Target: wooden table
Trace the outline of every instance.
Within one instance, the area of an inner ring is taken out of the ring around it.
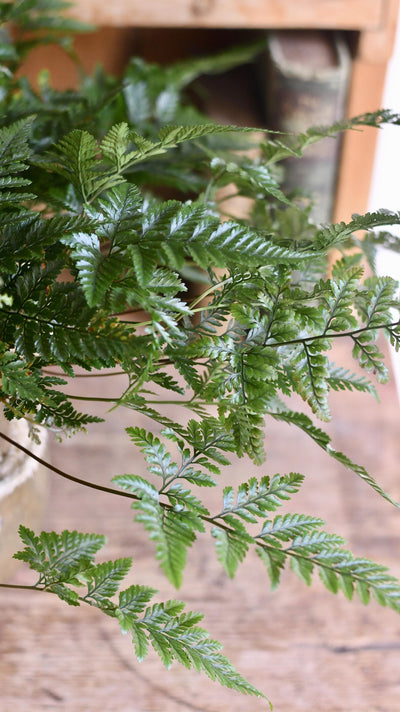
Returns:
[[[224,651],[240,671],[270,696],[276,712],[398,712],[400,695],[400,615],[373,602],[366,609],[357,599],[350,603],[341,593],[335,597],[324,588],[316,576],[310,590],[288,570],[278,591],[270,592],[267,573],[253,551],[249,553],[234,579],[230,581],[217,561],[210,536],[201,536],[189,553],[184,583],[178,592],[168,583],[155,562],[153,547],[144,529],[133,521],[133,513],[125,499],[90,490],[51,475],[51,497],[43,529],[94,531],[105,534],[109,542],[103,558],[133,557],[133,572],[123,585],[144,584],[159,589],[159,600],[177,597],[187,602],[187,608],[205,613],[204,627],[224,644]],[[129,635],[122,636],[114,619],[107,618],[91,607],[72,608],[46,593],[1,589],[0,594],[0,712],[227,712],[268,712],[265,701],[243,697],[175,664],[168,672],[154,653],[140,665],[136,660]],[[389,566],[395,576],[400,576],[400,512],[330,457],[299,429],[270,420],[267,429],[267,460],[260,469],[239,458],[221,473],[218,493],[211,487],[201,495],[213,512],[224,485],[238,483],[251,476],[299,471],[307,475],[303,488],[281,512],[297,511],[320,516],[327,522],[325,530],[342,534],[357,555],[367,556]],[[400,499],[398,467],[400,456],[399,424],[400,412],[394,383],[379,388],[381,403],[362,393],[333,393],[330,432],[335,447],[366,467],[396,500]],[[111,475],[133,472],[145,475],[143,462],[123,429],[134,424],[148,429],[150,421],[126,408],[115,409],[105,423],[89,425],[87,435],[79,434],[59,444],[52,442],[50,458],[55,466],[109,487]],[[125,384],[124,377],[77,379],[71,385],[72,392],[112,397]],[[352,368],[350,342],[339,338],[333,359]],[[16,574],[15,583],[29,584],[35,577],[22,563]],[[180,419],[175,406],[168,406],[167,416]],[[104,404],[96,403],[91,411],[104,415]]]
[[[355,51],[348,101],[348,115],[352,116],[380,108],[387,66],[392,51],[399,5],[399,0],[113,0],[105,3],[101,0],[76,0],[73,12],[74,16],[105,28],[160,27],[200,28],[309,29],[320,28],[358,31],[359,35]],[[361,135],[357,132],[347,132],[343,145],[335,214],[335,219],[346,219],[354,212],[364,212],[367,206],[377,135],[375,130],[367,129]],[[119,39],[109,43],[109,53],[118,51]]]

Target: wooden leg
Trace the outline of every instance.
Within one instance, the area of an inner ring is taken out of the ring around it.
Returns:
[[[364,213],[367,209],[378,129],[366,127],[361,130],[346,132],[343,139],[334,217],[335,221],[349,220],[352,213]],[[351,117],[381,108],[382,97],[387,66],[386,62],[377,64],[363,59],[356,58],[354,62],[348,102],[348,116]]]

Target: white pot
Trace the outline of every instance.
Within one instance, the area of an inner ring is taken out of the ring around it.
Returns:
[[[9,578],[17,565],[17,561],[12,559],[12,555],[21,547],[17,528],[22,524],[36,530],[42,519],[46,507],[48,487],[48,479],[46,469],[29,456],[0,437],[0,580],[4,581]],[[28,435],[28,426],[24,420],[14,420],[9,422],[0,414],[0,427],[3,432],[39,457],[43,456],[46,443],[46,433],[41,433],[41,444],[34,443]]]

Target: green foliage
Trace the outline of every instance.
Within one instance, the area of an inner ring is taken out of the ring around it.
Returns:
[[[31,569],[39,573],[39,578],[32,588],[53,593],[70,605],[77,606],[86,603],[97,608],[107,615],[117,620],[123,633],[131,633],[137,659],[141,661],[147,656],[149,645],[156,651],[164,665],[169,668],[175,660],[189,669],[193,668],[225,686],[247,695],[264,696],[244,679],[221,653],[221,644],[211,639],[206,631],[198,626],[203,616],[198,613],[184,611],[185,604],[176,600],[172,600],[147,606],[157,593],[155,589],[135,584],[120,590],[120,584],[133,565],[131,559],[127,558],[95,563],[94,556],[106,544],[104,536],[65,531],[60,534],[42,532],[38,537],[28,527],[20,526],[20,535],[25,548],[15,554],[15,558],[27,562]]]
[[[282,193],[274,165],[287,156],[300,156],[313,142],[362,125],[400,124],[399,116],[383,111],[323,129],[311,129],[300,136],[263,138],[256,159],[241,150],[255,139],[253,130],[215,124],[188,103],[183,89],[201,72],[218,71],[250,58],[257,48],[236,49],[213,59],[190,60],[167,69],[132,59],[121,81],[107,76],[99,69],[75,91],[58,92],[43,75],[37,90],[15,72],[32,45],[56,39],[73,52],[64,34],[70,25],[59,16],[59,0],[0,2],[0,19],[15,24],[15,42],[4,25],[0,41],[1,80],[0,85],[0,397],[6,418],[27,418],[34,434],[38,423],[59,434],[83,429],[97,418],[77,411],[67,386],[79,366],[87,371],[116,367],[126,375],[124,389],[111,403],[148,417],[150,429],[131,426],[126,433],[146,459],[147,472],[114,475],[115,491],[131,499],[136,522],[143,525],[155,549],[155,559],[175,587],[181,584],[188,553],[197,537],[210,534],[220,563],[231,578],[245,557],[256,550],[275,589],[286,564],[308,585],[315,570],[331,593],[357,594],[365,604],[371,596],[400,613],[400,584],[380,565],[351,555],[340,536],[323,531],[321,517],[288,511],[269,517],[302,487],[303,474],[252,475],[244,483],[226,484],[221,493],[218,478],[233,456],[248,456],[257,466],[265,461],[265,423],[270,418],[299,427],[330,456],[357,475],[377,493],[398,506],[366,469],[332,447],[330,438],[313,420],[329,421],[331,391],[358,391],[377,397],[372,376],[382,383],[389,377],[378,338],[383,334],[399,349],[400,335],[398,285],[390,278],[370,275],[378,245],[400,251],[398,238],[377,229],[400,224],[400,213],[375,212],[333,225],[317,225]],[[16,555],[40,575],[34,588],[51,592],[75,607],[86,602],[119,621],[122,631],[131,633],[137,658],[144,659],[151,644],[167,667],[175,660],[243,693],[260,694],[221,656],[219,644],[197,625],[202,615],[184,612],[182,602],[153,603],[154,589],[134,584],[121,591],[120,586],[132,563],[127,559],[96,563],[93,556],[104,545],[104,537],[74,532],[36,534],[21,526],[24,549]],[[237,195],[252,199],[252,211],[240,219],[220,219],[224,206],[218,189],[233,183]],[[331,360],[331,350],[339,337],[355,358],[355,372]],[[201,275],[203,293],[193,297],[186,275]],[[328,275],[330,248],[338,248],[340,257]],[[219,491],[213,500],[203,501],[204,487]],[[177,406],[173,419],[163,412],[165,402]],[[174,189],[173,199],[160,198],[164,186]],[[302,408],[292,407],[292,395],[302,398]],[[221,507],[211,510],[221,494]],[[29,41],[20,31],[32,30]]]

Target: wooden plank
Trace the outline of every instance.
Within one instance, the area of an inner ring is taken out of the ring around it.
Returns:
[[[371,177],[373,166],[378,132],[376,128],[365,127],[361,130],[346,132],[343,138],[334,220],[349,220],[352,213],[363,213],[367,211]],[[347,113],[349,117],[380,109],[387,66],[384,62],[379,64],[360,59],[356,59],[353,64],[352,75]]]
[[[385,14],[385,0],[301,0],[223,0],[145,0],[115,0],[105,3],[100,0],[76,0],[72,13],[82,20],[104,26],[204,27],[247,28],[310,28],[363,29],[375,30],[380,27]]]
[[[395,39],[400,4],[399,0],[386,0],[383,10],[382,20],[378,29],[370,31],[365,31],[361,33],[357,54],[359,58],[375,63],[384,61],[391,56]]]

